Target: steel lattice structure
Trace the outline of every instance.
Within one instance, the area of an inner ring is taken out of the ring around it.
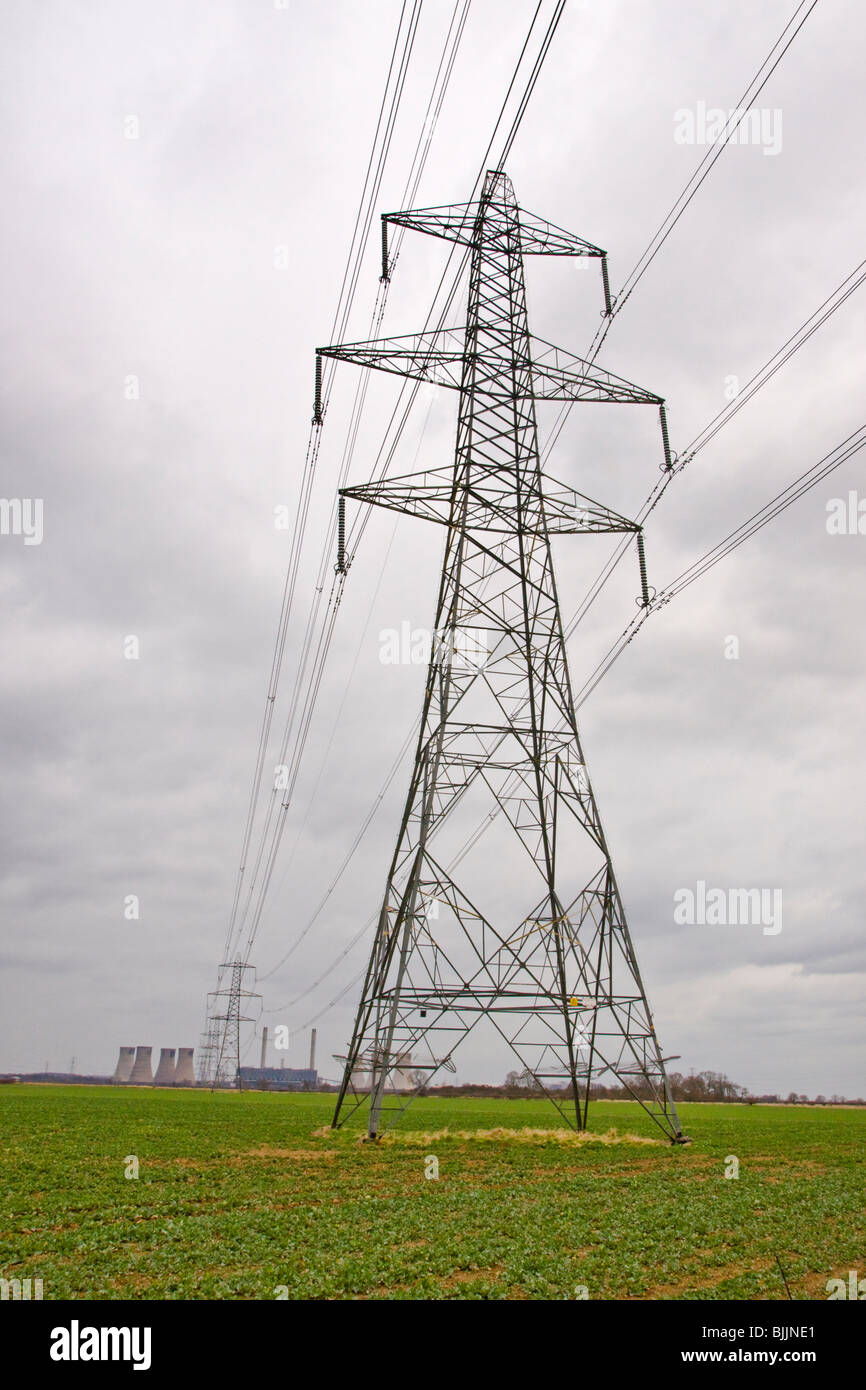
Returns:
[[[236,1085],[241,1090],[240,1067],[240,1026],[243,1022],[254,1021],[254,1016],[242,1014],[243,1001],[261,998],[259,994],[244,988],[245,972],[255,969],[240,958],[221,964],[220,971],[231,971],[229,987],[214,991],[209,997],[206,1067],[209,1073],[203,1077],[212,1087]],[[226,1012],[217,1012],[223,1006]]]
[[[587,256],[601,258],[607,313],[611,312],[603,250],[519,209],[508,177],[500,170],[487,172],[480,199],[468,204],[388,214],[382,221],[386,275],[388,223],[460,242],[471,250],[466,328],[318,349],[317,383],[323,355],[450,387],[460,392],[454,466],[344,489],[340,496],[438,522],[445,528],[445,551],[415,763],[333,1120],[338,1127],[369,1097],[368,1131],[372,1138],[404,1109],[419,1088],[403,1090],[410,1068],[428,1083],[441,1068],[454,1071],[454,1050],[482,1018],[488,1018],[571,1125],[586,1127],[591,1081],[605,1075],[622,1083],[675,1143],[683,1139],[584,758],[576,722],[550,546],[553,533],[641,532],[636,524],[547,476],[540,466],[535,401],[546,400],[650,404],[660,409],[667,466],[670,462],[662,399],[529,335],[524,282],[525,255]],[[522,901],[498,901],[489,855],[473,875],[471,849],[450,872],[444,867],[449,827],[470,802],[508,828],[514,855],[523,856]]]
[[[212,1016],[213,1001],[209,996],[208,1001],[208,1012],[206,1020],[206,1028],[200,1035],[196,1066],[197,1082],[202,1085],[212,1085],[220,1049],[220,1039],[219,1026]]]

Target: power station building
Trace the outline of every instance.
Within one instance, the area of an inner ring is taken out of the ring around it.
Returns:
[[[314,1091],[319,1083],[317,1071],[309,1068],[301,1069],[270,1067],[256,1067],[242,1066],[239,1070],[241,1085],[250,1089],[261,1089],[291,1091]]]

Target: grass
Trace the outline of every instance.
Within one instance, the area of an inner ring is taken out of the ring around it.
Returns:
[[[564,1137],[558,1115],[545,1101],[419,1100],[409,1109],[391,1141],[361,1144],[359,1128],[330,1131],[330,1096],[11,1085],[0,1089],[0,1276],[43,1279],[45,1299],[402,1299],[572,1299],[583,1285],[592,1299],[776,1299],[785,1297],[777,1255],[795,1299],[825,1299],[827,1280],[855,1268],[866,1275],[866,1214],[863,1207],[866,1110],[710,1105],[680,1107],[691,1147],[646,1143],[658,1134],[637,1106],[602,1102],[591,1108],[592,1143]],[[724,1178],[728,1155],[739,1157],[739,1179]],[[438,1158],[439,1179],[425,1178],[426,1159]],[[138,1158],[139,1178],[124,1177],[132,1155]]]

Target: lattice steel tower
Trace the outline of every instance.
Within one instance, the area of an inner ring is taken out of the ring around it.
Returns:
[[[662,399],[529,335],[522,264],[527,254],[600,257],[606,310],[611,312],[604,251],[518,208],[508,176],[488,171],[479,200],[467,204],[389,214],[383,218],[383,276],[388,277],[388,223],[455,241],[470,249],[470,280],[466,328],[321,348],[318,354],[454,388],[460,393],[454,466],[343,489],[341,496],[407,513],[445,526],[445,554],[415,763],[333,1121],[337,1127],[369,1096],[368,1132],[374,1137],[416,1094],[405,1088],[410,1070],[429,1080],[442,1068],[453,1071],[454,1050],[482,1018],[488,1018],[572,1126],[586,1127],[590,1081],[603,1075],[624,1085],[675,1143],[683,1139],[578,736],[549,538],[564,533],[633,532],[641,540],[639,526],[541,472],[535,400],[648,403],[660,408],[666,467],[670,462]],[[449,837],[466,811],[480,808],[511,840],[491,856],[489,837],[475,854],[451,834],[457,864],[448,862]],[[316,417],[321,419],[321,363],[318,359]],[[338,569],[347,566],[341,528]]]
[[[253,991],[244,988],[246,971],[254,971],[254,966],[246,963],[240,958],[221,964],[220,971],[231,971],[229,987],[214,991],[209,997],[209,1011],[207,1036],[210,1053],[209,1065],[211,1088],[234,1084],[242,1090],[240,1071],[240,1026],[243,1022],[254,1021],[254,1016],[241,1013],[246,1001],[262,998]],[[226,1012],[217,1012],[223,1006]]]

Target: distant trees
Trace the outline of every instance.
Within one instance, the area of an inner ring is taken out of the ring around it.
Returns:
[[[866,1105],[864,1099],[850,1100],[835,1094],[828,1099],[821,1094],[811,1101],[807,1095],[792,1092],[784,1099],[777,1094],[753,1095],[747,1088],[732,1081],[726,1074],[708,1070],[686,1074],[670,1072],[668,1078],[674,1100],[680,1102],[822,1105]],[[423,1093],[445,1097],[462,1095],[484,1097],[518,1099],[540,1097],[547,1094],[528,1068],[508,1072],[502,1085],[494,1086],[476,1083],[424,1087]],[[619,1085],[593,1082],[590,1093],[591,1100],[611,1100],[650,1099],[650,1086],[643,1078],[633,1077],[629,1089]],[[560,1101],[572,1098],[572,1087],[563,1077],[563,1084],[550,1083],[549,1088]]]
[[[506,1095],[512,1098],[528,1096],[538,1096],[544,1093],[541,1086],[528,1068],[524,1068],[521,1072],[512,1071],[507,1074],[504,1085]]]
[[[744,1102],[750,1098],[747,1088],[733,1082],[724,1074],[708,1070],[703,1072],[686,1075],[677,1072],[669,1073],[668,1078],[674,1100],[679,1101],[716,1102]],[[630,1089],[615,1084],[607,1085],[592,1083],[591,1098],[624,1100],[636,1097],[647,1100],[651,1094],[650,1084],[642,1078],[634,1077]],[[543,1094],[543,1090],[527,1068],[522,1071],[512,1071],[507,1074],[504,1085],[505,1094],[512,1098]],[[572,1097],[572,1087],[569,1083],[557,1092],[564,1100]]]
[[[668,1075],[674,1099],[684,1101],[744,1101],[748,1096],[748,1089],[731,1081],[725,1074],[709,1070],[684,1076],[675,1072]]]

